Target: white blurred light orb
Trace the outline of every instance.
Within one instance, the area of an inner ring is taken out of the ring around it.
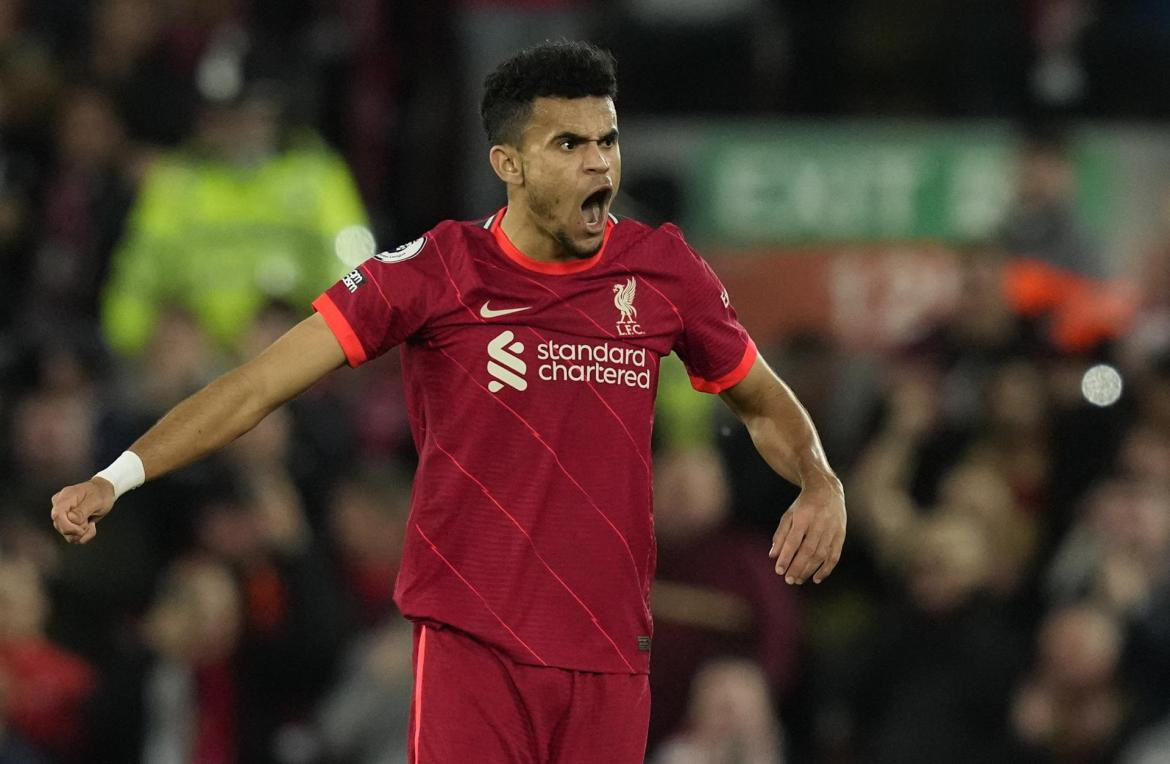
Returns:
[[[1087,401],[1097,406],[1104,407],[1112,405],[1120,399],[1123,387],[1121,375],[1114,367],[1100,363],[1086,371],[1082,379],[1081,389],[1084,397]]]
[[[334,244],[336,256],[348,267],[354,268],[374,255],[375,249],[375,240],[373,234],[368,228],[358,225],[353,225],[342,229],[336,236]]]
[[[196,84],[199,91],[205,98],[217,103],[226,102],[238,96],[243,88],[243,76],[238,59],[231,55],[217,54],[206,56],[198,66],[196,74]]]

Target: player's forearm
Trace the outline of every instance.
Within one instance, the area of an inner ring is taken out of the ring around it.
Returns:
[[[821,483],[840,491],[840,482],[830,466],[812,420],[791,389],[778,378],[761,359],[740,384],[723,393],[723,398],[746,426],[759,453],[772,468],[787,480],[803,487]]]
[[[154,478],[190,463],[220,448],[253,427],[276,407],[296,396],[343,363],[346,357],[321,314],[313,314],[291,329],[258,356],[240,367],[224,375],[178,405],[132,445],[131,449],[141,460],[146,479]]]
[[[344,362],[346,356],[323,317],[315,313],[292,328],[254,359],[224,375],[178,405],[129,448],[141,459],[146,479],[157,477],[190,463],[220,448],[253,427],[272,410],[302,392]]]
[[[155,478],[196,461],[216,451],[252,428],[281,402],[266,399],[246,365],[225,374],[177,405],[131,445],[130,449],[141,459],[147,480]]]
[[[839,481],[829,464],[822,445],[809,415],[789,388],[779,382],[774,390],[768,392],[758,412],[747,416],[745,424],[759,453],[774,470],[789,481],[804,487],[818,482],[839,486]]]

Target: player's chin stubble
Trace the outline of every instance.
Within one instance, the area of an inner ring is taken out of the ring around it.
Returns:
[[[584,249],[577,246],[563,229],[555,232],[554,237],[561,246],[562,250],[569,256],[576,259],[587,259],[597,254],[600,250],[600,244],[595,247]]]
[[[600,242],[597,246],[586,248],[580,247],[572,238],[563,225],[549,231],[560,246],[563,253],[567,256],[574,259],[587,259],[597,254],[601,247]],[[556,223],[556,209],[558,205],[559,199],[554,199],[538,193],[534,193],[530,191],[528,201],[530,209],[536,218]]]

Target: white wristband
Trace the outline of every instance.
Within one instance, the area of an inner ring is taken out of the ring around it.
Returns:
[[[111,483],[114,488],[115,500],[123,494],[140,486],[145,482],[145,473],[141,459],[134,452],[126,450],[117,459],[106,468],[97,473],[94,477],[100,477]]]

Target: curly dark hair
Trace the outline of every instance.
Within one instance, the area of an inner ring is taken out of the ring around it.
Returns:
[[[545,97],[578,98],[593,96],[616,98],[617,88],[614,57],[608,52],[586,41],[549,41],[524,49],[502,63],[485,79],[481,113],[484,128],[492,144],[508,143],[518,146],[524,125],[531,115],[534,98]]]

